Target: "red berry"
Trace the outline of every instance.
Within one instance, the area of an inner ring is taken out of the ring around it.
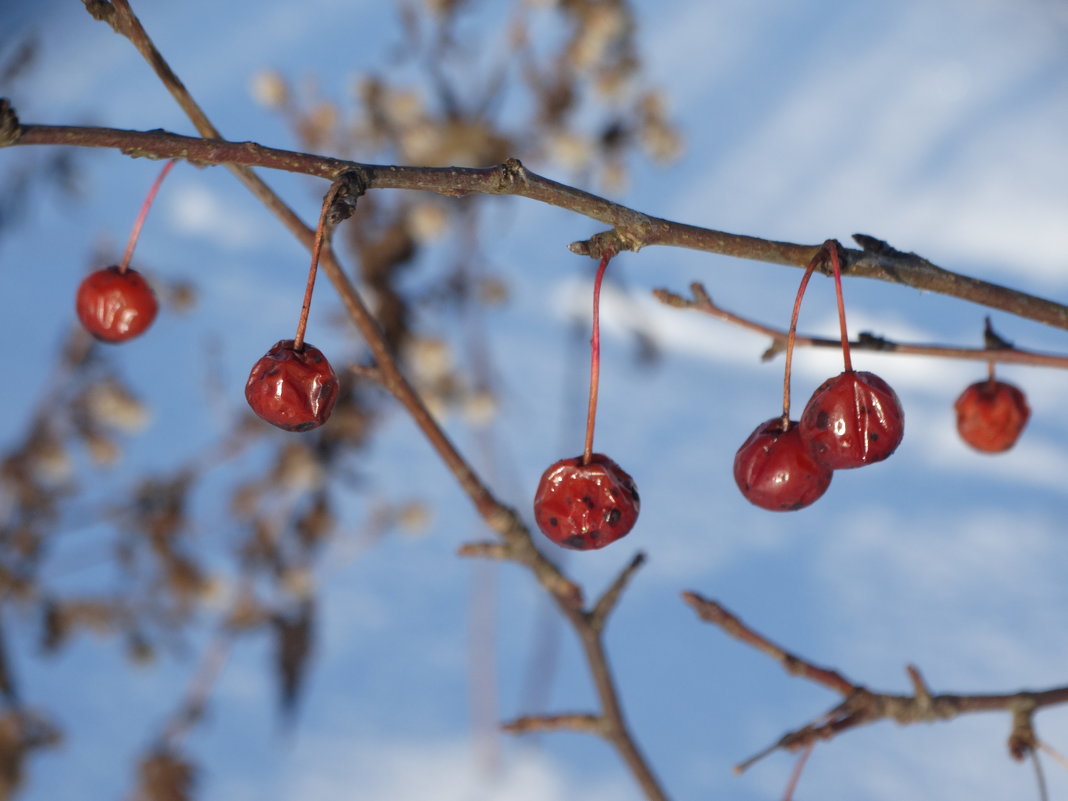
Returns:
[[[962,439],[970,446],[981,452],[994,453],[1006,451],[1014,445],[1030,417],[1030,409],[1023,392],[1014,385],[997,380],[987,379],[968,386],[957,399],[954,406],[957,418],[957,429]]]
[[[287,431],[306,431],[322,425],[328,418],[335,404],[339,389],[338,379],[325,356],[316,348],[306,343],[299,350],[295,349],[293,340],[282,340],[273,346],[252,368],[246,386],[246,398],[253,411],[264,420]]]
[[[782,417],[776,417],[759,425],[738,450],[734,462],[734,478],[743,495],[753,504],[770,511],[791,511],[807,507],[823,495],[831,482],[832,471],[815,459],[807,444],[800,435],[797,421],[791,421],[784,432]]]
[[[158,304],[155,294],[141,274],[131,268],[121,272],[117,265],[90,273],[79,285],[76,297],[76,312],[85,329],[99,340],[111,343],[126,341],[143,333],[152,323],[158,313]]]
[[[801,437],[806,440],[816,458],[832,470],[854,468],[884,460],[894,452],[902,440],[904,432],[904,415],[896,393],[884,380],[869,372],[848,370],[824,382],[815,392],[804,409],[798,424]]]
[[[582,464],[582,457],[562,459],[550,466],[542,476],[534,498],[534,517],[541,531],[556,544],[576,550],[599,549],[623,537],[633,528],[639,513],[640,500],[633,478],[604,454],[593,453],[588,464]]]

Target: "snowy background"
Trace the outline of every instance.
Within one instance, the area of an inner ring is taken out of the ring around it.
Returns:
[[[975,455],[955,438],[951,402],[985,371],[981,364],[857,355],[856,362],[893,384],[907,411],[906,439],[893,459],[869,469],[837,475],[826,497],[803,513],[777,516],[749,506],[729,473],[734,450],[758,423],[778,413],[782,361],[760,363],[765,340],[723,324],[659,306],[646,290],[704,281],[719,304],[775,325],[785,325],[799,272],[684,251],[651,248],[612,263],[620,284],[607,291],[598,444],[635,477],[643,497],[642,519],[630,537],[606,551],[570,556],[567,568],[595,594],[639,548],[650,556],[609,626],[607,641],[633,730],[673,799],[778,799],[794,760],[775,754],[739,779],[730,766],[825,711],[836,699],[705,625],[678,599],[683,589],[714,597],[781,644],[875,689],[908,693],[904,664],[918,664],[935,692],[1002,692],[1068,682],[1065,377],[1058,371],[1006,366],[999,373],[1027,390],[1033,422],[1014,451],[994,458]],[[642,55],[650,82],[664,86],[688,150],[673,167],[638,167],[615,199],[656,215],[720,229],[806,243],[866,232],[956,271],[1068,301],[1068,6],[1057,0],[900,0],[896,2],[637,0]],[[577,734],[495,739],[489,716],[472,701],[493,694],[491,717],[592,708],[593,695],[570,633],[557,629],[560,663],[542,709],[532,709],[530,666],[552,614],[525,572],[456,559],[455,548],[486,533],[409,423],[396,414],[374,446],[369,473],[386,496],[419,494],[434,503],[434,526],[422,537],[392,536],[361,552],[343,537],[324,571],[319,641],[295,730],[287,733],[276,718],[268,641],[242,641],[220,678],[212,714],[189,743],[204,768],[198,797],[231,801],[359,798],[405,801],[631,799],[639,794],[607,745]],[[198,280],[202,294],[194,314],[160,318],[152,336],[123,349],[124,369],[154,410],[150,428],[127,445],[126,471],[161,465],[202,445],[226,423],[196,417],[206,349],[226,382],[239,389],[252,361],[293,328],[306,255],[226,173],[178,166],[165,184],[136,256],[160,277]],[[500,496],[523,509],[544,466],[579,449],[584,387],[571,387],[586,358],[569,331],[588,306],[588,266],[563,248],[599,229],[588,221],[525,201],[504,201],[510,228],[491,253],[515,287],[508,304],[487,318],[504,403],[495,428]],[[390,2],[314,0],[302,3],[190,0],[184,3],[139,2],[135,8],[165,55],[226,136],[284,147],[293,143],[281,122],[249,97],[251,76],[267,66],[340,95],[352,74],[372,69],[382,54],[369,31],[396,29]],[[0,397],[0,439],[9,444],[41,394],[50,358],[72,316],[71,296],[94,248],[120,249],[155,167],[103,151],[83,159],[88,175],[81,202],[34,192],[17,230],[0,238],[0,328],[10,343]],[[129,787],[131,768],[194,666],[189,653],[134,672],[108,643],[81,637],[60,660],[37,661],[28,632],[14,662],[27,699],[58,709],[68,736],[63,748],[33,759],[26,799],[117,798]],[[816,748],[800,784],[799,799],[1037,798],[1031,766],[1007,758],[1008,716],[997,714],[904,729],[881,723]],[[89,18],[77,0],[6,0],[0,19],[0,47],[31,27],[42,35],[40,65],[9,92],[22,121],[190,132],[189,125],[128,43]],[[984,309],[859,279],[846,284],[851,327],[900,340],[979,346]],[[474,626],[488,614],[496,628],[495,686],[472,693]],[[1024,348],[1066,352],[1065,333],[995,313],[998,331]],[[803,331],[835,335],[831,284],[816,279],[801,317]],[[841,363],[834,353],[799,353],[794,384],[799,402]],[[636,367],[626,328],[636,321],[663,347],[663,359],[653,369]],[[310,219],[319,203],[302,178],[267,176]],[[1040,713],[1038,735],[1068,752],[1068,710]],[[1046,759],[1052,799],[1068,794],[1068,772]],[[465,451],[477,444],[458,419],[448,427]],[[12,148],[0,161],[28,157]]]

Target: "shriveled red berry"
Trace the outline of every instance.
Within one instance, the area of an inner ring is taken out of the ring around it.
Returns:
[[[638,516],[640,505],[639,495],[632,477],[604,454],[593,453],[588,464],[582,464],[582,457],[562,459],[551,465],[542,476],[534,498],[534,517],[541,531],[555,543],[564,547],[579,550],[599,549],[625,536],[633,527]]]
[[[800,436],[807,441],[816,459],[833,470],[854,468],[884,460],[893,453],[902,441],[904,432],[904,414],[896,392],[882,379],[871,372],[847,370],[823,383],[813,394],[800,417],[798,425]]]
[[[1014,385],[999,380],[987,379],[968,386],[957,399],[954,406],[956,412],[958,433],[965,442],[979,452],[996,453],[1008,450],[1015,444],[1030,417],[1030,408],[1023,392]]]
[[[321,426],[328,418],[338,397],[339,383],[333,369],[321,351],[305,342],[299,350],[294,348],[294,340],[282,340],[273,346],[252,368],[245,389],[246,398],[253,411],[264,420],[287,431],[305,431]]]
[[[793,511],[809,506],[825,493],[831,481],[832,471],[815,459],[807,444],[802,438],[796,421],[789,421],[788,427],[784,431],[782,417],[768,420],[757,427],[736,453],[734,463],[734,476],[741,493],[754,505],[772,511]]]
[[[84,278],[79,287],[76,296],[76,312],[82,324],[91,335],[104,342],[115,343],[129,340],[143,333],[152,323],[158,312],[158,303],[155,293],[140,273],[132,269],[121,271],[116,265],[95,271]]]

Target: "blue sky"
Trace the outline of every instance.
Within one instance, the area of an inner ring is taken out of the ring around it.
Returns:
[[[935,691],[992,692],[1064,683],[1067,663],[1064,511],[1068,432],[1061,372],[1019,367],[1000,371],[1026,390],[1035,415],[1019,446],[1001,457],[978,457],[958,442],[952,423],[952,400],[984,371],[976,364],[863,355],[856,366],[878,372],[896,388],[906,409],[906,440],[890,461],[837,476],[822,501],[797,515],[775,515],[747,505],[730,478],[732,453],[758,423],[778,413],[782,362],[760,363],[765,341],[724,324],[661,307],[646,290],[703,280],[721,305],[772,324],[786,324],[798,271],[654,247],[617,259],[604,301],[605,344],[597,444],[635,477],[644,499],[639,527],[611,549],[568,557],[568,569],[595,594],[640,547],[649,557],[609,627],[608,644],[634,730],[673,799],[776,799],[793,763],[776,754],[739,779],[730,766],[825,711],[835,700],[697,621],[678,598],[684,589],[715,597],[772,638],[875,689],[907,692],[904,664],[917,663]],[[721,2],[640,0],[642,56],[651,82],[664,86],[687,151],[668,169],[638,164],[615,197],[646,212],[715,228],[807,243],[867,232],[956,270],[1057,298],[1068,297],[1068,13],[1056,2]],[[220,679],[212,714],[189,742],[204,766],[201,799],[318,799],[630,799],[638,794],[606,746],[578,734],[497,740],[471,706],[472,624],[486,614],[494,626],[496,715],[587,709],[593,699],[573,640],[559,629],[560,662],[545,710],[524,708],[527,675],[546,602],[523,571],[459,561],[456,546],[487,534],[410,424],[397,413],[376,441],[367,470],[377,498],[423,498],[434,508],[430,529],[359,547],[367,499],[352,500],[346,529],[315,575],[323,591],[317,654],[295,732],[279,732],[265,639],[240,642]],[[250,364],[293,327],[306,256],[224,172],[180,167],[171,173],[135,257],[163,279],[197,279],[202,299],[192,315],[161,317],[151,337],[123,348],[117,363],[153,409],[146,431],[123,442],[127,463],[94,479],[114,487],[209,442],[244,412],[239,391]],[[485,319],[503,403],[493,430],[493,486],[523,510],[545,465],[580,449],[582,419],[585,354],[570,325],[588,315],[589,266],[564,248],[599,229],[592,223],[525,201],[501,200],[503,234],[487,252],[513,286],[510,302]],[[342,95],[350,74],[375,67],[390,39],[353,48],[353,36],[394,28],[388,3],[321,0],[301,4],[195,1],[137,4],[145,26],[226,136],[291,145],[284,125],[252,101],[249,79],[266,66],[300,79],[318,75],[324,94]],[[0,321],[19,346],[0,391],[0,442],[9,443],[44,390],[47,364],[72,314],[70,297],[94,250],[120,250],[155,166],[104,152],[86,157],[85,196],[77,203],[39,192],[17,231],[0,239]],[[70,735],[64,748],[33,760],[27,799],[116,797],[128,787],[131,761],[166,715],[195,663],[187,652],[131,674],[113,642],[82,637],[60,660],[38,661],[26,620],[16,663],[28,699],[54,705]],[[944,725],[902,728],[882,723],[815,749],[798,798],[1036,798],[1032,770],[1005,757],[1006,715],[984,715]],[[42,32],[41,65],[10,93],[24,121],[190,130],[128,43],[87,18],[80,3],[54,1],[11,17]],[[965,303],[858,279],[845,285],[851,327],[898,339],[979,345],[984,311]],[[995,327],[1020,346],[1066,351],[1064,333],[996,313]],[[804,331],[835,334],[831,284],[815,279],[801,317]],[[841,365],[833,353],[800,353],[795,361],[797,403]],[[232,395],[209,420],[199,413],[206,349]],[[626,330],[637,322],[660,343],[664,359],[652,369],[636,367]],[[319,347],[343,348],[348,332],[316,326],[336,306],[323,288],[308,336]],[[1053,709],[1037,717],[1039,736],[1068,752],[1068,713]],[[310,218],[319,201],[299,177],[268,176]],[[57,554],[71,564],[102,549],[106,534],[96,527]],[[236,536],[216,509],[201,544],[225,549]],[[478,453],[480,438],[457,416],[446,427],[466,451]],[[1046,761],[1052,798],[1068,791],[1068,773]],[[68,580],[93,585],[95,571],[75,569]],[[18,149],[0,153],[0,162],[31,157]]]

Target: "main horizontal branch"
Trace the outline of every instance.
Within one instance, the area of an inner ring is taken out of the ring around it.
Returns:
[[[0,106],[0,146],[33,145],[112,148],[134,157],[179,158],[202,165],[237,165],[282,170],[333,180],[345,172],[356,172],[367,188],[428,191],[450,196],[481,194],[520,196],[560,207],[611,226],[611,231],[571,247],[577,252],[598,256],[603,248],[635,251],[650,245],[675,246],[763,262],[800,267],[806,266],[819,246],[796,244],[718,231],[651,216],[585,191],[532,173],[515,158],[488,168],[390,166],[366,164],[334,158],[267,147],[251,142],[240,142],[184,136],[160,130],[134,131],[107,128],[20,124],[6,100]],[[958,298],[1068,330],[1068,306],[1022,292],[945,270],[914,254],[902,252],[871,236],[855,235],[862,248],[845,250],[843,270],[848,275],[881,280]]]

